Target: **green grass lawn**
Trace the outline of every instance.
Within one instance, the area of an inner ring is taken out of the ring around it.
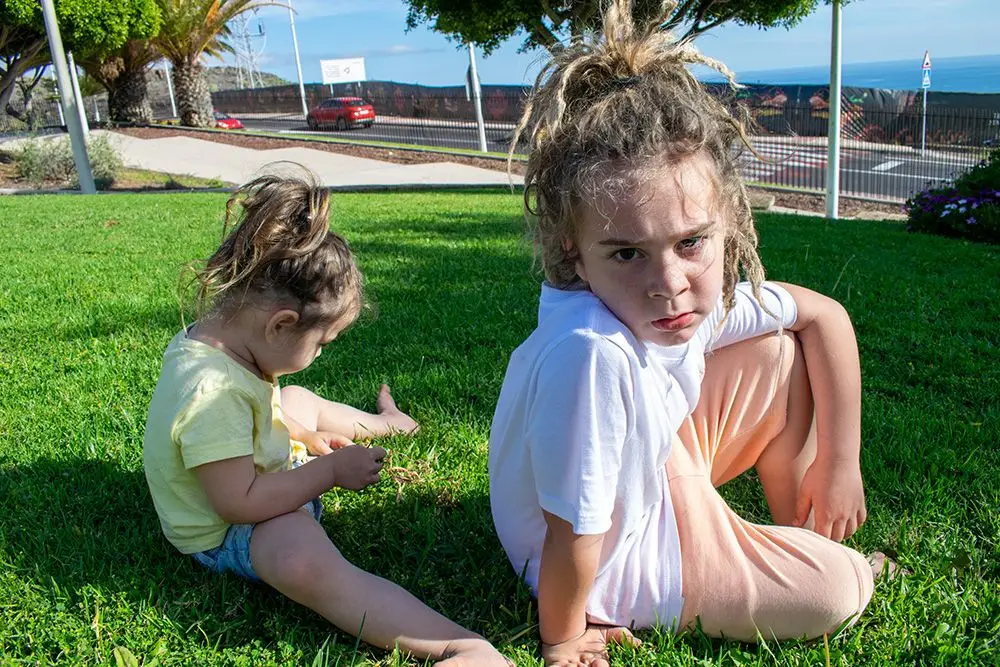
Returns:
[[[232,576],[213,577],[175,553],[161,535],[142,473],[141,442],[146,412],[164,347],[180,326],[175,291],[180,265],[215,249],[225,196],[208,194],[0,197],[0,601],[0,664],[408,665],[404,658],[370,650],[275,593]],[[860,550],[890,549],[913,575],[878,585],[872,604],[856,627],[828,641],[751,646],[649,632],[641,649],[616,653],[615,665],[997,665],[1000,656],[1000,248],[908,234],[900,225],[760,215],[762,251],[770,276],[831,294],[846,305],[858,330],[864,377],[864,469],[871,518],[849,544]],[[335,195],[334,227],[348,237],[360,257],[377,313],[343,335],[310,369],[288,380],[370,410],[380,381],[391,383],[397,400],[424,425],[416,439],[392,439],[392,477],[362,493],[335,491],[324,495],[324,525],[347,558],[404,586],[457,621],[482,632],[520,665],[539,665],[533,601],[511,571],[491,529],[486,468],[488,428],[509,354],[533,328],[539,282],[521,236],[519,195],[480,193]],[[735,507],[754,520],[767,520],[762,495],[749,477],[724,488]]]

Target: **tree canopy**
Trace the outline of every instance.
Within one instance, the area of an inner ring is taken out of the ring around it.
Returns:
[[[121,48],[131,39],[147,39],[156,34],[160,27],[160,12],[154,0],[55,0],[55,10],[62,40],[66,49],[73,51],[78,58],[98,59]],[[38,0],[0,0],[0,110],[5,108],[18,78],[27,71],[51,61],[41,6]]]
[[[521,49],[528,50],[541,47],[555,52],[568,40],[600,28],[602,0],[407,0],[409,7],[407,22],[408,30],[424,24],[460,43],[474,42],[488,54],[513,35],[520,33],[527,35]],[[680,0],[663,27],[675,31],[679,36],[693,37],[729,21],[762,28],[779,27],[792,27],[822,4],[829,4],[832,0]],[[663,0],[633,0],[633,15],[638,22],[645,22],[658,18],[664,5]]]

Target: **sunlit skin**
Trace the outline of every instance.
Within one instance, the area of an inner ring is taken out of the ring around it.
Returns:
[[[723,246],[724,224],[715,218],[714,191],[707,162],[693,158],[663,169],[660,174],[634,189],[628,196],[612,200],[607,196],[595,206],[585,206],[580,210],[576,239],[569,242],[579,254],[575,269],[592,291],[639,339],[665,346],[682,344],[690,340],[699,326],[717,305],[723,282]]]

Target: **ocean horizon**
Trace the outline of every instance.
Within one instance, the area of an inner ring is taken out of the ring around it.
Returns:
[[[962,57],[934,58],[932,53],[931,87],[929,91],[973,93],[1000,93],[1000,54]],[[916,59],[858,63],[843,63],[842,68],[842,86],[902,90],[920,90],[922,79],[922,52]],[[806,66],[802,67],[762,70],[737,71],[737,80],[744,84],[787,85],[829,85],[829,66]],[[726,79],[706,68],[699,68],[694,71],[701,81],[720,82]]]

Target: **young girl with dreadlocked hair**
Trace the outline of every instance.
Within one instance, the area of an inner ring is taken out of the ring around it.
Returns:
[[[145,473],[163,532],[174,547],[215,573],[230,571],[250,581],[261,581],[317,612],[339,628],[377,646],[442,659],[446,667],[504,666],[508,662],[483,638],[449,621],[396,585],[351,565],[341,554],[321,526],[319,495],[334,487],[359,491],[378,481],[385,449],[355,445],[352,441],[416,429],[416,422],[399,410],[383,384],[374,415],[325,399],[299,386],[278,387],[278,377],[305,369],[358,315],[363,305],[362,278],[346,240],[328,229],[329,191],[304,179],[268,175],[256,179],[239,189],[227,203],[226,227],[235,206],[241,210],[236,226],[196,275],[202,317],[174,337],[164,354],[162,371],[151,402],[144,440]]]
[[[866,518],[860,463],[860,369],[854,330],[845,309],[831,299],[796,285],[765,282],[746,189],[738,173],[734,148],[747,138],[742,126],[686,69],[695,62],[729,70],[660,30],[662,20],[636,27],[629,0],[617,0],[605,15],[603,38],[573,44],[554,55],[537,80],[515,138],[528,140],[525,203],[530,229],[544,272],[537,327],[510,360],[491,428],[489,461],[492,511],[497,532],[511,563],[538,597],[539,628],[546,665],[606,665],[607,642],[635,641],[627,628],[663,626],[744,640],[820,636],[856,619],[870,601],[874,571],[882,565],[838,543],[856,531]],[[753,525],[733,512],[715,488],[755,467],[776,526]],[[677,6],[667,1],[664,16]]]

